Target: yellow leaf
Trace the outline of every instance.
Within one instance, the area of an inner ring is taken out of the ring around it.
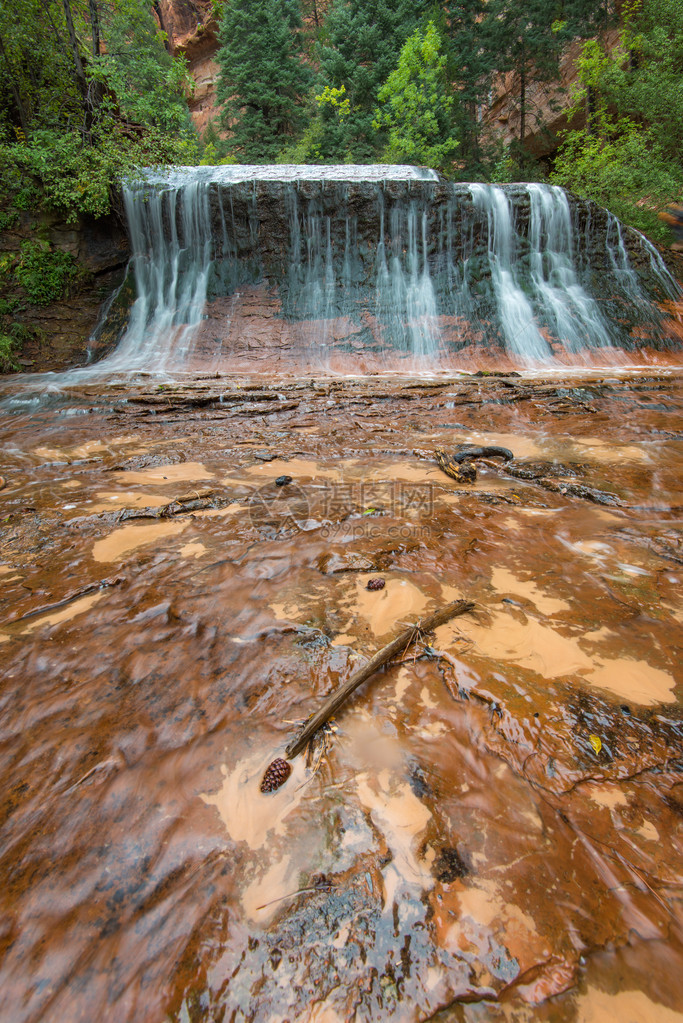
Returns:
[[[596,754],[599,754],[602,748],[602,743],[600,738],[596,735],[591,734],[589,737],[589,741]]]

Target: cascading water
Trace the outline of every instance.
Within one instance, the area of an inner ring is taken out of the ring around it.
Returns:
[[[429,268],[426,211],[418,212],[415,203],[409,202],[405,208],[398,206],[391,210],[388,246],[385,231],[384,209],[381,215],[379,240],[377,248],[376,304],[375,312],[388,345],[409,352],[418,357],[433,355],[438,349],[440,337],[437,319],[437,304]]]
[[[513,230],[512,217],[509,202],[501,188],[476,184],[472,184],[471,189],[474,204],[486,214],[488,225],[488,258],[499,315],[508,351],[523,360],[544,360],[550,354],[548,346],[541,335],[537,326],[531,303],[517,281],[515,244],[517,239]]]
[[[589,295],[579,282],[574,259],[571,213],[566,193],[557,186],[549,188],[538,184],[529,184],[530,210],[529,241],[531,277],[542,314],[556,337],[561,338],[566,348],[573,353],[585,348],[609,344],[610,326],[601,313],[597,302]]]
[[[212,236],[207,184],[193,181],[181,188],[172,188],[151,193],[141,184],[127,185],[124,190],[124,201],[131,236],[132,252],[131,268],[134,275],[137,295],[131,311],[128,329],[108,364],[113,369],[149,369],[162,370],[183,364],[191,349],[194,331],[203,314],[207,295],[207,285],[212,256]]]
[[[676,297],[680,292],[651,243],[630,231],[628,247],[620,223],[603,209],[571,199],[558,187],[539,184],[501,186],[447,184],[425,169],[379,165],[371,167],[198,167],[151,173],[123,187],[132,247],[131,269],[137,294],[124,335],[113,353],[92,369],[175,371],[201,366],[216,369],[227,359],[277,359],[279,351],[298,352],[300,364],[322,368],[336,352],[372,353],[380,359],[434,364],[479,348],[523,364],[547,363],[560,353],[583,357],[595,351],[651,343],[661,314],[653,301]],[[642,266],[633,264],[634,245]]]

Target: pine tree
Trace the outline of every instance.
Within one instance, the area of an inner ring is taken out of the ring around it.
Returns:
[[[349,102],[349,114],[340,119],[332,108],[322,109],[323,127],[317,141],[322,158],[364,162],[374,159],[385,143],[385,135],[372,125],[379,89],[394,69],[401,49],[406,40],[417,28],[430,5],[429,0],[337,0],[326,21],[326,42],[317,49],[320,68],[319,84],[321,93],[325,88],[345,88],[345,95]]]
[[[458,159],[464,166],[465,174],[472,177],[479,177],[482,173],[485,160],[481,145],[479,111],[481,106],[485,104],[490,87],[492,73],[497,66],[500,54],[488,45],[489,39],[483,28],[485,24],[486,6],[485,0],[444,0],[441,32],[447,46],[449,75],[457,88],[459,101],[456,111],[460,144]]]
[[[495,69],[499,72],[513,71],[517,85],[520,118],[519,147],[521,155],[530,118],[529,89],[533,83],[551,82],[559,77],[559,62],[563,49],[571,39],[590,33],[609,16],[609,5],[592,3],[587,0],[488,0],[482,28],[486,51],[495,56]]]
[[[301,61],[300,14],[297,0],[225,0],[219,32],[220,48],[217,55],[220,71],[217,87],[217,99],[222,104],[221,121],[223,128],[231,133],[231,146],[235,154],[245,162],[264,163],[273,161],[289,135],[296,131],[302,120],[301,103],[312,77],[308,67]]]

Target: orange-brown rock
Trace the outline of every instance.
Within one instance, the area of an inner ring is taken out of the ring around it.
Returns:
[[[558,134],[569,126],[567,112],[572,103],[572,94],[577,84],[577,62],[584,44],[584,40],[575,40],[566,49],[561,59],[559,79],[549,82],[529,82],[526,91],[526,129],[524,139],[525,150],[540,159],[554,155],[558,144]],[[491,91],[489,105],[482,111],[482,120],[488,130],[502,139],[505,145],[519,139],[521,121],[519,79],[514,71],[497,76]],[[614,29],[604,34],[603,41],[608,50],[614,48],[618,41],[618,30]],[[581,127],[585,121],[584,112],[577,112],[571,123],[571,127]]]
[[[161,26],[168,38],[168,47],[174,55],[183,54],[187,57],[190,72],[195,82],[194,92],[188,103],[194,124],[200,133],[205,130],[210,120],[217,116],[215,89],[218,72],[218,66],[214,58],[218,47],[217,32],[218,28],[210,0],[159,0],[155,10]]]

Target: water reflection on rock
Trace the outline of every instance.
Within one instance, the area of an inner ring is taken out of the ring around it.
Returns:
[[[681,692],[680,381],[676,374],[583,380],[575,411],[553,412],[559,386],[510,379],[278,381],[279,402],[254,415],[254,381],[214,379],[181,383],[159,405],[156,392],[79,390],[35,415],[9,410],[3,417],[1,689],[0,943],[4,1014],[10,1020],[419,1020],[674,1020],[682,1018],[679,988],[683,726]],[[477,613],[458,619],[361,688],[339,714],[316,773],[299,757],[286,784],[268,796],[258,790],[264,770],[319,701],[406,622],[459,596],[477,601]],[[512,449],[525,477],[482,463],[475,485],[462,486],[436,469],[432,451],[460,443],[499,443]],[[619,498],[612,508],[538,485],[538,463],[546,477],[561,481],[580,466],[581,485]],[[293,476],[291,496],[263,506],[281,475]],[[367,579],[380,575],[386,586],[368,592]],[[88,416],[62,414],[91,405]]]

